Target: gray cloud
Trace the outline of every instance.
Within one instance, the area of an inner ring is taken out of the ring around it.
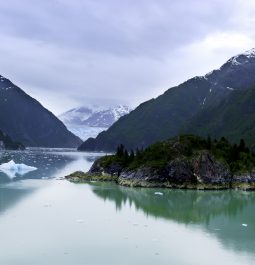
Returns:
[[[194,75],[202,74],[221,64],[230,56],[252,46],[255,38],[251,26],[255,9],[255,5],[245,1],[237,0],[227,1],[213,0],[209,1],[197,0],[164,0],[156,1],[150,0],[128,1],[106,0],[46,0],[42,1],[24,0],[10,0],[6,2],[0,2],[0,52],[1,56],[0,65],[0,74],[7,76],[29,93],[38,99],[47,107],[56,113],[63,111],[70,107],[90,102],[104,104],[117,102],[135,105],[161,93],[169,87]]]

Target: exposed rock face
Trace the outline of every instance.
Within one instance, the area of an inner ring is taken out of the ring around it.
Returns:
[[[194,159],[193,164],[193,171],[199,183],[222,184],[230,184],[231,180],[231,175],[230,171],[227,166],[226,166],[222,163],[216,162],[213,156],[212,156],[207,152],[203,153],[201,153],[198,157]]]
[[[156,181],[158,182],[162,182],[166,181],[166,172],[163,170],[159,170],[147,167],[141,167],[136,170],[128,171],[125,170],[121,173],[120,178],[132,179],[143,180],[150,182]]]
[[[101,160],[99,159],[93,163],[93,164],[88,173],[92,175],[103,175],[108,174],[113,176],[119,176],[121,171],[122,171],[123,167],[119,164],[115,162],[111,164],[112,165],[106,167],[101,164]]]
[[[187,161],[179,159],[178,159],[171,161],[166,168],[168,176],[168,181],[172,182],[181,183],[185,183],[189,182],[191,183],[195,183],[197,180],[194,174],[191,169],[190,165],[187,162]]]

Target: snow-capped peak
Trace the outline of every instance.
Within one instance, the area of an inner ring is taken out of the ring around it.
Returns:
[[[237,55],[231,58],[227,61],[227,63],[231,63],[233,65],[238,65],[243,64],[249,62],[249,60],[247,59],[255,58],[255,48],[252,49],[247,51],[246,51],[243,53]]]
[[[101,107],[94,105],[90,105],[92,106],[85,106],[74,108],[60,115],[59,117],[66,125],[71,124],[81,125],[82,124],[89,125],[86,123],[93,123],[95,127],[108,127],[122,116],[128,114],[131,110],[128,106],[124,105],[119,105],[115,107]],[[95,125],[95,120],[98,125]]]
[[[60,115],[59,118],[67,127],[71,131],[82,139],[84,140],[90,137],[95,137],[100,132],[108,128],[121,117],[127,114],[131,111],[131,108],[125,105],[119,105],[112,107],[105,107],[93,105],[87,105],[80,107],[74,108]]]
[[[127,114],[131,111],[131,108],[125,105],[119,105],[116,107],[111,109],[113,113],[115,121],[116,121],[121,117]]]
[[[243,55],[249,58],[251,57],[255,57],[255,48],[251,48],[253,49],[247,51],[243,53]]]

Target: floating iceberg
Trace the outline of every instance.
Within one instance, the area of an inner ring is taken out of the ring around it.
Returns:
[[[35,167],[30,166],[23,164],[17,164],[12,160],[7,163],[4,163],[0,165],[0,171],[4,173],[10,177],[10,178],[14,178],[18,176],[21,176],[27,173],[38,169]]]

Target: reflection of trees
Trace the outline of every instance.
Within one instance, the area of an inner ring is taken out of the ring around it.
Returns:
[[[105,200],[107,199],[115,202],[117,209],[121,209],[122,206],[127,203],[133,204],[138,210],[142,210],[147,214],[157,217],[161,217],[177,221],[184,224],[195,223],[206,223],[210,222],[210,219],[220,214],[223,214],[230,217],[236,216],[247,204],[255,201],[255,196],[252,192],[245,195],[239,192],[229,191],[201,191],[179,190],[172,190],[168,189],[160,190],[163,192],[163,196],[156,196],[154,193],[159,189],[133,188],[128,188],[115,185],[113,186],[106,183],[96,184],[93,189],[94,193]]]
[[[248,250],[255,253],[255,193],[251,192],[229,191],[203,191],[181,190],[172,190],[168,189],[160,190],[164,196],[158,196],[154,194],[159,189],[133,188],[123,187],[106,183],[96,183],[93,187],[93,192],[102,199],[112,201],[116,204],[116,208],[119,210],[126,204],[134,205],[137,210],[143,211],[146,215],[158,218],[163,218],[187,225],[194,225],[199,226],[212,234],[215,234],[225,246],[230,246],[238,250]],[[248,228],[242,227],[242,223],[248,223]]]

